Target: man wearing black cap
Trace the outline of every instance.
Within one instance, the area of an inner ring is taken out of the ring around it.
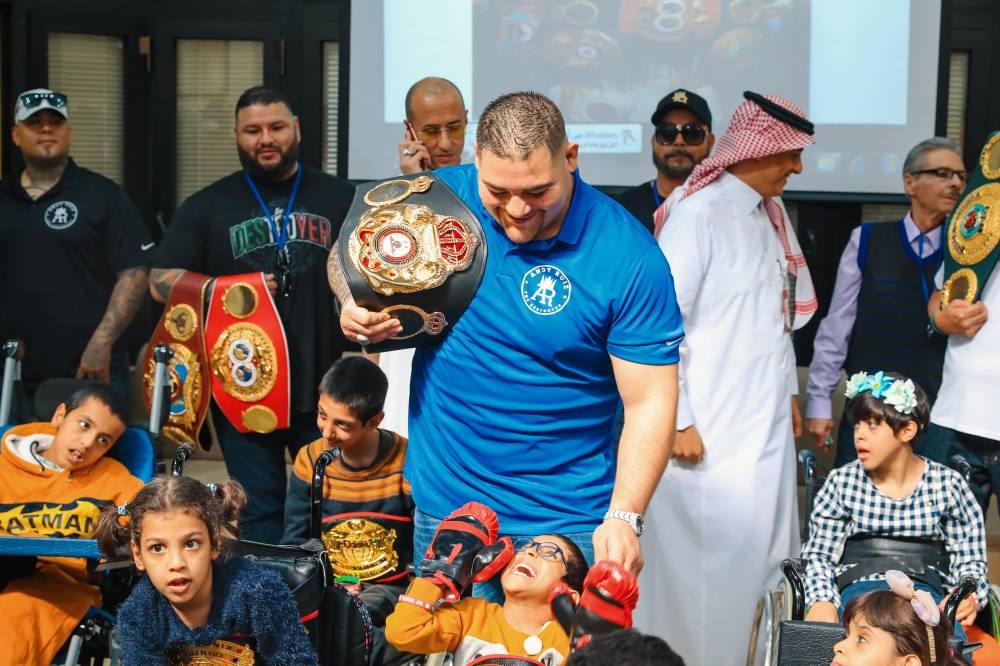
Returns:
[[[22,154],[25,169],[17,176],[0,182],[0,276],[4,307],[0,309],[0,337],[23,339],[27,349],[22,374],[30,393],[32,384],[52,377],[74,377],[112,381],[119,393],[127,394],[129,366],[128,352],[119,339],[140,306],[148,287],[148,266],[154,244],[136,207],[116,183],[75,163],[69,156],[71,139],[67,96],[41,87],[21,93],[16,100],[12,138]]]
[[[712,116],[707,102],[700,96],[686,89],[677,89],[661,99],[651,117],[655,129],[651,137],[652,157],[657,170],[656,178],[636,186],[619,194],[616,199],[653,233],[653,213],[678,185],[682,185],[692,171],[711,151],[715,138],[711,131]]]

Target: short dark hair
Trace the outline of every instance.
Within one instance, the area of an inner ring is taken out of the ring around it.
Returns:
[[[405,113],[408,120],[413,121],[412,99],[419,92],[429,96],[434,96],[443,94],[449,91],[453,91],[458,97],[464,110],[465,102],[461,92],[455,84],[449,80],[444,78],[429,76],[421,79],[414,83],[408,90],[405,97]]]
[[[859,393],[849,401],[848,413],[852,422],[856,423],[872,419],[887,423],[896,435],[911,421],[915,422],[918,428],[918,434],[925,432],[929,424],[930,408],[927,395],[919,384],[914,381],[916,405],[910,414],[901,413],[882,399],[874,397],[870,391]],[[904,381],[908,379],[896,372],[885,372],[884,376],[892,378],[896,381]]]
[[[665,641],[656,636],[643,634],[633,629],[622,629],[603,634],[593,635],[590,641],[583,647],[573,652],[568,661],[568,666],[604,666],[611,664],[618,666],[684,666],[684,661]]]
[[[367,359],[359,356],[343,357],[335,362],[324,375],[318,388],[320,393],[339,403],[345,404],[353,414],[365,423],[383,410],[388,384],[387,377],[378,365]]]
[[[563,579],[570,588],[581,593],[583,592],[584,581],[589,569],[586,558],[578,544],[574,541],[565,535],[557,533],[553,535],[559,538],[563,542],[560,546],[563,551],[567,572]]]
[[[256,86],[250,88],[243,92],[237,101],[234,114],[238,116],[241,109],[253,105],[267,105],[277,103],[284,104],[288,109],[290,114],[294,116],[295,114],[289,99],[286,94],[278,90],[263,86]]]
[[[559,109],[550,99],[539,93],[529,91],[504,94],[490,102],[481,115],[477,126],[476,141],[477,154],[487,149],[499,158],[525,160],[540,146],[546,146],[554,157],[559,154],[567,139],[564,119]]]
[[[94,399],[107,407],[111,413],[127,428],[130,420],[126,401],[106,383],[94,382],[89,382],[82,385],[74,391],[66,402],[66,409],[67,413],[78,408],[89,399]]]

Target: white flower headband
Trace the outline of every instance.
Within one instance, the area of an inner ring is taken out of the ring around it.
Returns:
[[[854,399],[859,393],[870,392],[875,397],[892,406],[899,412],[909,416],[917,405],[916,388],[912,380],[908,379],[899,380],[885,375],[883,371],[879,371],[872,375],[862,372],[854,373],[846,383],[845,397]]]

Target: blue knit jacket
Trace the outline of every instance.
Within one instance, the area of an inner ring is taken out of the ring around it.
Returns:
[[[145,577],[136,585],[128,599],[121,606],[118,615],[118,625],[124,666],[154,666],[165,664],[172,648],[194,645],[209,645],[218,640],[248,642],[255,654],[255,666],[316,666],[317,660],[301,622],[293,596],[280,576],[238,556],[213,563],[212,603],[207,625],[191,630],[180,619],[170,604]]]

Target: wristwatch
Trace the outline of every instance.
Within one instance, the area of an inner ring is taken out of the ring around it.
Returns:
[[[604,520],[613,519],[621,520],[627,522],[631,526],[637,537],[642,535],[644,527],[644,523],[643,516],[638,513],[619,510],[609,510],[604,516]]]

